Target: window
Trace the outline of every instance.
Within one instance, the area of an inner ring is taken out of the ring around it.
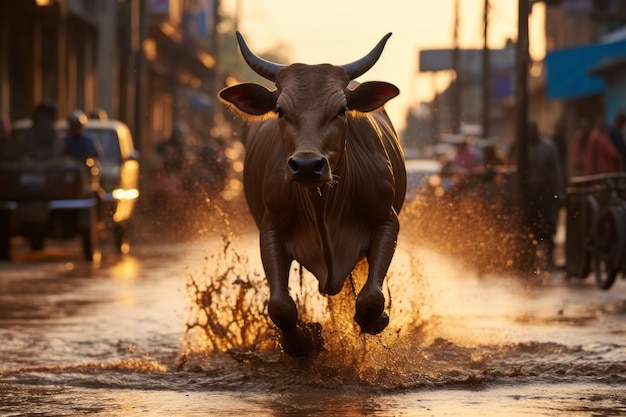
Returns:
[[[119,139],[115,130],[95,129],[86,129],[86,133],[99,143],[102,154],[100,160],[103,162],[113,162],[120,163],[122,159],[119,144]]]

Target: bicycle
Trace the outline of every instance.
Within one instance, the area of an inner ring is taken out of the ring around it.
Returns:
[[[618,186],[611,178],[606,183],[611,195],[605,205],[601,208],[595,197],[591,195],[585,198],[585,218],[589,233],[586,241],[585,248],[589,256],[590,263],[597,287],[604,290],[610,289],[613,285],[618,274],[626,272],[626,204],[618,195]]]

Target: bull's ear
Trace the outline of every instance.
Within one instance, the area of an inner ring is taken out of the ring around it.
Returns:
[[[399,94],[399,89],[394,85],[389,83],[377,81],[360,83],[354,90],[347,90],[347,105],[348,109],[363,112],[368,112],[373,111],[383,106],[389,100]]]
[[[255,116],[261,116],[275,109],[276,105],[275,97],[272,91],[259,84],[251,83],[244,83],[229,87],[221,90],[218,95],[220,99],[228,105],[234,107],[244,113]]]

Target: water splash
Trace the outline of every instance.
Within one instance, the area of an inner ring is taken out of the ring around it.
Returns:
[[[482,275],[497,274],[535,276],[543,272],[534,261],[538,243],[531,236],[521,232],[521,215],[512,204],[510,197],[502,195],[503,189],[491,187],[487,183],[481,187],[457,190],[453,195],[446,195],[440,198],[417,199],[406,206],[401,219],[403,225],[411,225],[411,244],[431,247],[443,253],[451,254]]]
[[[354,319],[356,295],[367,278],[367,264],[364,260],[357,267],[338,295],[331,297],[320,295],[317,290],[317,282],[311,274],[297,265],[292,269],[290,291],[297,305],[301,321],[322,323],[323,350],[318,356],[305,359],[300,364],[306,364],[311,378],[326,382],[331,374],[333,380],[359,384],[363,383],[382,386],[400,384],[403,377],[391,378],[394,374],[403,375],[403,369],[414,360],[407,355],[410,350],[430,343],[432,339],[428,334],[429,325],[437,321],[433,316],[426,322],[420,312],[427,316],[425,298],[415,295],[423,292],[424,284],[417,258],[408,256],[411,266],[400,268],[411,273],[399,271],[390,274],[386,282],[387,310],[392,318],[392,323],[381,335],[373,336],[361,333]],[[224,235],[222,250],[209,255],[206,260],[207,268],[198,276],[189,276],[187,287],[192,304],[186,330],[186,350],[177,368],[184,369],[193,354],[229,352],[232,357],[241,362],[254,362],[280,353],[276,330],[268,317],[266,302],[268,295],[264,276],[256,271],[248,256],[241,252],[242,241],[233,235]],[[292,359],[282,356],[288,363]]]
[[[329,388],[340,386],[374,387],[388,390],[443,385],[475,385],[497,380],[537,378],[538,374],[547,380],[558,379],[574,360],[587,364],[590,353],[578,346],[568,346],[550,341],[527,341],[517,333],[524,329],[518,317],[526,317],[530,298],[535,287],[513,273],[517,257],[521,256],[507,216],[494,216],[494,207],[471,206],[472,200],[444,209],[431,211],[417,205],[409,205],[401,218],[403,227],[395,256],[384,287],[391,323],[385,331],[375,336],[362,334],[354,321],[355,299],[366,278],[367,262],[360,263],[338,295],[330,297],[319,295],[315,278],[296,264],[291,272],[290,293],[296,302],[301,320],[322,323],[323,350],[316,356],[297,361],[281,353],[274,327],[267,315],[266,301],[269,295],[259,260],[246,251],[257,252],[259,248],[248,243],[251,235],[228,233],[223,234],[222,249],[207,257],[204,273],[189,278],[188,289],[192,307],[187,327],[187,350],[179,365],[179,370],[199,369],[212,374],[210,362],[223,367],[225,353],[244,367],[245,379],[275,387],[296,384]],[[229,376],[220,372],[219,379],[226,384],[242,384],[240,370]]]
[[[211,254],[205,258],[206,268],[214,268],[210,270],[206,269],[199,277],[191,275],[187,283],[187,291],[192,301],[191,310],[187,322],[186,341],[188,351],[201,350],[215,352],[224,352],[234,348],[259,349],[272,344],[272,332],[269,325],[265,301],[267,295],[262,276],[254,271],[249,272],[249,260],[247,256],[237,251],[233,246],[234,235],[223,235],[223,247],[220,252]]]

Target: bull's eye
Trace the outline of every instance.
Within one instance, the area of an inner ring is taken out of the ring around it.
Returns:
[[[348,111],[347,107],[343,107],[338,113],[337,116],[340,118],[344,118],[346,115],[347,109]]]
[[[277,106],[274,111],[277,115],[278,118],[283,118],[285,117],[284,112],[281,107]]]

